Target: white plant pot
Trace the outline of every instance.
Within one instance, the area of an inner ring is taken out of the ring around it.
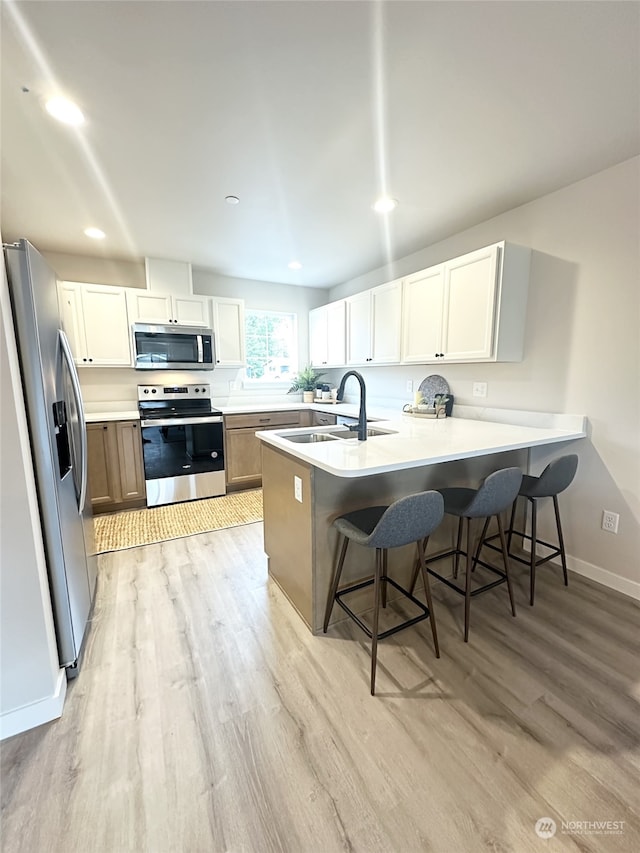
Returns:
[[[312,391],[303,391],[303,402],[306,403],[312,403],[314,400],[314,392]]]

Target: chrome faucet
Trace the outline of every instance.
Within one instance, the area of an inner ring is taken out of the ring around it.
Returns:
[[[347,379],[351,376],[355,377],[358,381],[360,386],[360,404],[358,424],[347,427],[351,431],[357,431],[359,441],[365,441],[367,437],[366,397],[366,388],[364,379],[361,374],[354,370],[350,370],[342,377],[337,394],[337,400],[342,401],[344,394],[344,389]]]

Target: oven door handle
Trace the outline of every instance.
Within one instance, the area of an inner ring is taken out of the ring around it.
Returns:
[[[209,416],[211,417],[185,418],[176,418],[146,419],[141,421],[141,427],[161,427],[193,425],[222,423],[223,419],[222,416]]]

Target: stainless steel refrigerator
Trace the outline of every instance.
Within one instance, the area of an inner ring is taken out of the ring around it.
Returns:
[[[36,249],[26,239],[5,247],[5,259],[25,397],[31,445],[60,662],[70,676],[76,673],[95,591],[97,563],[91,506],[87,494],[87,434],[78,375],[66,335],[60,328],[56,275]]]

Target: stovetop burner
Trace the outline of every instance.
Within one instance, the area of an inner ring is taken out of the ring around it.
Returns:
[[[211,393],[209,384],[197,384],[193,385],[168,386],[158,385],[138,385],[138,402],[140,415],[145,419],[174,417],[184,417],[205,416],[213,414],[220,414],[220,411],[212,407],[210,401]]]

